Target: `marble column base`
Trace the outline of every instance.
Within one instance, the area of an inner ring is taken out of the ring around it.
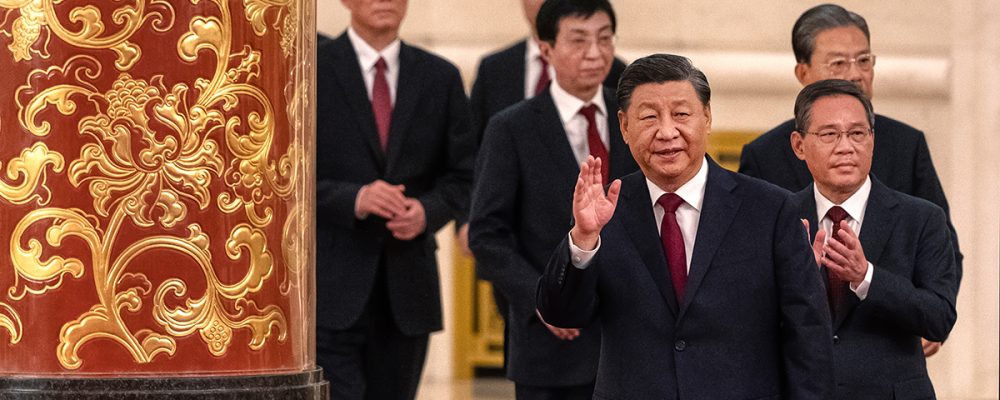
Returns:
[[[10,376],[0,376],[0,399],[23,400],[134,400],[329,400],[329,383],[323,379],[320,368],[300,373],[263,375],[188,377],[70,378],[29,378]]]

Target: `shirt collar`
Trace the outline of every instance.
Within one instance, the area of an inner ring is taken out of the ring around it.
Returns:
[[[354,48],[358,58],[359,64],[364,72],[368,72],[372,70],[380,57],[384,59],[387,65],[388,70],[393,71],[397,71],[400,63],[399,58],[401,45],[401,41],[398,37],[381,51],[377,51],[360,37],[352,27],[349,27],[347,31],[349,40]]]
[[[686,203],[699,212],[701,211],[707,182],[708,166],[708,161],[703,158],[701,167],[694,177],[682,185],[674,192]],[[651,204],[655,205],[661,196],[667,192],[662,189],[646,177],[646,183],[649,191]]]
[[[864,213],[871,190],[872,184],[869,176],[858,190],[853,194],[839,206],[845,210],[851,219],[855,220],[860,224],[864,218]],[[822,221],[831,207],[838,205],[834,203],[821,194],[815,187],[815,182],[813,188],[817,211],[817,222]]]
[[[541,53],[539,45],[533,37],[526,38],[526,48],[525,55],[526,61],[530,62],[534,62],[541,57]]]
[[[596,104],[599,115],[606,117],[608,116],[603,95],[603,88],[598,88],[593,98],[589,102],[585,102],[567,92],[559,85],[557,80],[552,80],[550,86],[550,92],[559,113],[564,126],[576,115],[578,114],[582,107],[588,104]]]

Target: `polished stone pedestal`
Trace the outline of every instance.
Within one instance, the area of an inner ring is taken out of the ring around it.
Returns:
[[[72,379],[32,378],[0,376],[0,399],[29,400],[105,400],[254,400],[329,400],[328,382],[324,381],[320,369],[290,374],[199,377],[148,377]]]

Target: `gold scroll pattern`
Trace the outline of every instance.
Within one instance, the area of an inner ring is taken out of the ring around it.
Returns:
[[[48,108],[70,117],[84,108],[94,111],[78,121],[77,133],[87,140],[65,170],[69,184],[87,190],[92,199],[93,213],[77,208],[50,207],[49,170],[56,174],[64,171],[64,156],[39,141],[6,164],[10,185],[0,177],[0,199],[13,204],[38,203],[19,222],[11,234],[10,257],[15,279],[6,296],[14,301],[60,288],[68,276],[75,279],[92,273],[99,303],[61,328],[56,356],[63,367],[74,370],[83,364],[78,351],[93,339],[110,339],[125,348],[137,363],[148,363],[159,355],[173,355],[177,350],[176,338],[199,334],[211,354],[222,357],[232,344],[234,330],[247,329],[250,333],[249,349],[261,350],[269,338],[285,341],[288,328],[284,311],[276,305],[257,305],[248,295],[259,292],[275,272],[272,246],[280,246],[287,270],[279,292],[287,296],[290,277],[298,276],[298,258],[288,254],[302,240],[295,188],[301,167],[301,143],[294,137],[282,155],[273,159],[276,131],[271,99],[255,82],[259,78],[262,53],[248,46],[234,50],[232,13],[226,0],[213,0],[219,15],[194,15],[175,46],[181,60],[190,63],[210,53],[217,63],[213,75],[168,86],[165,76],[133,77],[129,72],[142,50],[128,39],[149,19],[155,31],[169,31],[175,14],[171,5],[161,0],[141,1],[114,10],[119,31],[106,35],[97,6],[73,8],[68,18],[83,25],[78,32],[60,26],[54,10],[61,0],[0,0],[0,10],[21,12],[8,35],[14,61],[30,60],[33,54],[47,60],[47,44],[34,45],[42,29],[69,44],[86,49],[111,49],[117,53],[116,78],[108,88],[98,89],[97,79],[105,72],[97,58],[83,53],[68,58],[63,64],[33,70],[15,95],[20,126],[41,140],[53,134],[50,123],[39,118]],[[245,275],[236,282],[224,282],[213,267],[213,241],[198,223],[189,222],[190,206],[206,211],[215,199],[218,210],[230,214],[243,211],[248,222],[234,225],[220,247],[231,262],[247,266]],[[189,282],[170,277],[155,288],[145,273],[129,271],[129,266],[141,255],[164,250],[184,254],[198,267],[208,287],[200,298],[189,295]],[[267,15],[273,15],[285,57],[295,50],[297,0],[243,0],[244,13],[258,36],[267,34]],[[164,330],[130,330],[121,313],[137,313],[152,294],[151,316]],[[23,336],[23,320],[10,305],[0,302],[0,332],[6,330],[13,345]],[[292,205],[282,226],[281,240],[270,241],[264,228],[272,224],[276,199]],[[89,260],[60,256],[56,250],[68,238],[86,244]],[[127,225],[160,230],[125,246],[121,232]],[[239,106],[249,110],[244,117],[230,113]],[[167,234],[171,228],[184,228],[186,235]],[[226,183],[219,193],[212,194],[213,183]],[[291,90],[297,93],[305,86],[293,81]],[[43,239],[38,233],[38,225],[46,226]],[[171,299],[187,299],[180,306]],[[293,37],[285,49],[286,35]]]

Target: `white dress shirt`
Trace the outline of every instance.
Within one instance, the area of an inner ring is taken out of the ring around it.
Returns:
[[[383,58],[387,66],[385,73],[385,77],[389,88],[391,105],[395,104],[400,65],[399,53],[400,53],[401,42],[398,38],[380,51],[376,50],[366,42],[354,31],[352,27],[349,27],[347,33],[350,41],[356,53],[366,88],[369,100],[371,100],[373,93],[373,88],[376,70],[375,65],[379,58]]]
[[[833,223],[826,215],[831,207],[838,205],[848,213],[847,222],[856,235],[860,235],[864,215],[871,190],[871,181],[869,176],[861,187],[851,196],[841,204],[836,204],[823,196],[813,185],[813,189],[817,212],[817,221],[820,221],[820,226],[827,234],[828,241],[832,234]],[[861,301],[866,298],[870,287],[874,268],[869,260],[867,271],[864,280],[856,288],[853,282],[848,285]]]
[[[560,87],[557,81],[553,79],[549,87],[550,92],[556,106],[558,113],[563,124],[564,130],[578,165],[586,161],[590,153],[588,141],[588,121],[579,111],[586,105],[593,104],[597,106],[595,118],[598,134],[610,154],[609,144],[608,112],[603,95],[603,88],[599,88],[593,98],[586,102],[570,94]]]
[[[534,97],[538,80],[541,74],[542,68],[541,52],[538,44],[532,37],[526,38],[525,64],[524,99]],[[555,72],[553,67],[549,64],[548,69],[548,75],[551,81],[555,81]]]
[[[686,268],[689,273],[691,264],[707,182],[708,162],[703,159],[700,169],[693,178],[681,186],[674,192],[684,201],[674,212],[684,241],[686,260]],[[657,232],[661,231],[660,227],[665,213],[663,207],[657,204],[657,200],[667,192],[659,187],[647,178],[646,183],[649,190],[651,207],[653,208]],[[585,251],[576,246],[570,234],[570,245],[571,261],[574,266],[581,269],[585,269],[600,247],[600,240],[593,251]]]
[[[376,70],[375,65],[380,57],[386,61],[385,77],[389,88],[390,98],[390,104],[395,104],[400,65],[399,57],[401,42],[398,38],[384,48],[381,52],[376,50],[361,38],[350,26],[347,31],[348,37],[356,53],[366,88],[368,98],[370,102],[373,95],[373,89]],[[355,216],[359,219],[367,218],[368,214],[360,212],[359,205],[359,200],[365,190],[364,186],[355,197]]]

